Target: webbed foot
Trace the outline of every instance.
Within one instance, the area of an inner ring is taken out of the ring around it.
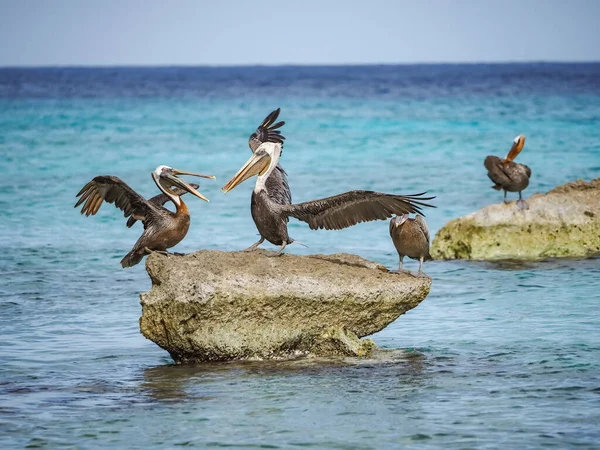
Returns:
[[[520,210],[528,210],[529,208],[529,206],[527,202],[521,199],[516,202],[517,206]]]
[[[418,272],[411,275],[415,276],[413,277],[422,278],[426,278],[431,279],[431,276],[428,275],[423,272]]]
[[[276,257],[281,256],[283,251],[285,248],[287,244],[288,243],[283,243],[278,252],[269,254],[266,256],[271,257]]]
[[[144,248],[144,249],[148,254],[155,253],[161,254],[166,256],[170,255],[170,253],[166,251],[154,250],[150,249],[147,247]]]

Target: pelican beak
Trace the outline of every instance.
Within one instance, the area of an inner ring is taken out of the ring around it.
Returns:
[[[174,175],[176,173],[190,175],[198,176],[206,178],[214,178],[214,176],[209,176],[173,170],[173,174],[166,174],[162,175],[172,186],[176,186],[201,199],[209,203],[209,200],[199,192],[192,186],[185,181],[181,179]]]
[[[205,178],[211,179],[215,179],[217,178],[213,175],[207,175],[190,172],[178,170],[179,169],[172,169],[172,173],[176,175],[187,175]]]
[[[247,179],[255,175],[260,175],[264,174],[270,165],[271,161],[269,154],[261,150],[260,152],[253,154],[247,162],[222,189],[225,194]]]
[[[505,160],[505,164],[509,163],[507,162],[512,162],[518,155],[520,153],[524,146],[525,140],[525,136],[523,135],[519,135],[514,139],[513,144]]]
[[[394,220],[395,227],[398,227],[408,220],[409,216],[408,214],[403,214],[401,215],[396,217]]]

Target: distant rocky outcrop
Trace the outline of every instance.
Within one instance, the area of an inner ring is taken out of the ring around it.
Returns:
[[[512,259],[537,260],[554,257],[585,257],[600,253],[600,177],[589,182],[578,180],[558,187],[545,194],[536,194],[526,200],[529,205],[529,210],[519,210],[514,201],[508,204],[493,204],[471,214],[451,221],[438,231],[432,244],[431,253],[435,259],[462,259],[491,260]]]
[[[184,256],[168,256],[153,254],[148,257],[146,267],[153,284],[151,291],[141,295],[142,314],[140,328],[143,335],[167,351],[176,362],[212,361],[240,359],[283,358],[301,354],[357,356],[368,356],[375,347],[373,340],[361,338],[379,331],[424,300],[430,289],[431,279],[389,273],[383,266],[351,254],[267,257],[269,253],[261,250],[252,253],[238,252],[202,251]]]

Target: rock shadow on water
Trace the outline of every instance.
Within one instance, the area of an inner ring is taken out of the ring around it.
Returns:
[[[215,389],[215,385],[223,387],[233,383],[240,385],[246,382],[250,385],[262,383],[270,379],[288,380],[292,377],[308,378],[316,380],[325,377],[329,379],[343,378],[365,378],[364,369],[369,371],[368,377],[378,379],[388,376],[404,378],[410,383],[422,384],[427,375],[428,362],[426,356],[418,351],[399,349],[377,349],[368,358],[332,356],[331,357],[303,356],[281,360],[258,360],[207,362],[188,364],[166,364],[144,369],[140,390],[154,401],[172,403],[180,403],[192,400],[197,401],[212,401],[223,393],[222,389]]]

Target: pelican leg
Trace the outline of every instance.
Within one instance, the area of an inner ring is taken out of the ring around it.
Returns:
[[[519,209],[524,210],[528,210],[529,208],[529,204],[528,206],[527,202],[522,199],[522,193],[523,192],[519,191],[519,200],[517,201],[517,205]]]
[[[410,275],[410,271],[408,270],[403,269],[403,261],[404,255],[400,255],[399,269],[390,271],[390,273],[409,273]]]
[[[270,254],[266,256],[273,257],[281,256],[283,251],[288,243],[284,242],[283,243],[280,248],[278,252],[271,254]]]
[[[247,252],[252,252],[252,251],[256,250],[256,248],[264,242],[265,238],[261,236],[260,240],[249,247],[246,249],[242,251]]]
[[[424,257],[420,257],[419,259],[420,263],[419,269],[417,274],[415,274],[413,275],[417,277],[432,278],[424,273],[423,273],[422,269],[424,261]]]
[[[508,191],[504,190],[504,203],[507,204],[508,204],[507,197],[507,192]]]

